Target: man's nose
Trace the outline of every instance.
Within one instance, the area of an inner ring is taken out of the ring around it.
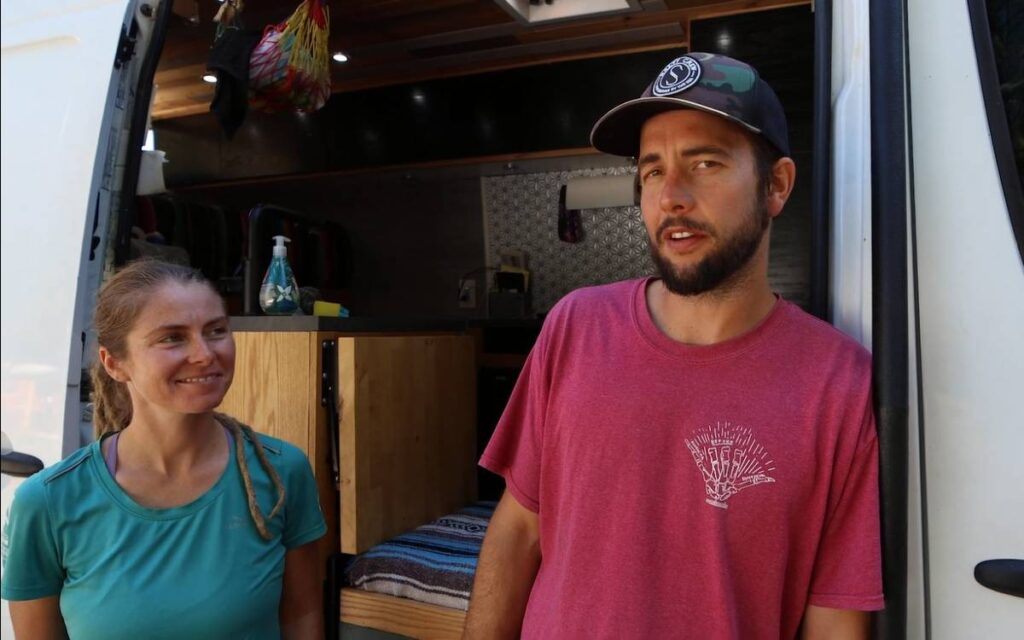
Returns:
[[[669,170],[665,175],[660,187],[659,204],[664,211],[686,211],[692,209],[694,205],[693,193],[689,183],[679,171]]]

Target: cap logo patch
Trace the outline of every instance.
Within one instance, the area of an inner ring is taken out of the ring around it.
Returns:
[[[652,90],[654,96],[664,96],[674,94],[684,90],[696,84],[701,75],[701,67],[696,60],[688,56],[681,56],[668,64],[660,73],[654,83]]]

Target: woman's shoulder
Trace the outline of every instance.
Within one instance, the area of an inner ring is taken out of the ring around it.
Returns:
[[[58,498],[63,489],[73,488],[77,490],[83,483],[76,481],[83,473],[87,473],[87,463],[98,447],[98,443],[92,443],[76,451],[62,460],[40,471],[25,479],[15,490],[15,501],[22,508],[35,506],[42,507],[53,497]]]
[[[254,430],[250,432],[262,448],[264,453],[275,466],[308,465],[309,463],[306,455],[302,449],[295,445],[283,440]],[[256,446],[252,439],[247,438],[250,446]]]

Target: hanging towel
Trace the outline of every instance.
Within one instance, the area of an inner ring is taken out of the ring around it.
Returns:
[[[253,49],[262,36],[259,32],[230,28],[226,28],[214,43],[207,62],[208,69],[215,72],[217,81],[214,97],[209,110],[215,114],[224,131],[227,138],[231,139],[246,117],[249,93],[249,61]]]
[[[577,243],[583,239],[583,229],[580,210],[566,209],[566,199],[567,185],[561,185],[558,206],[558,236],[561,241],[569,243]]]

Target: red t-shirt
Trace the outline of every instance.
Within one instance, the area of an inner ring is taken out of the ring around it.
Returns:
[[[710,346],[685,345],[666,337],[653,323],[645,302],[646,279],[579,290],[562,299],[549,315],[480,464],[505,477],[510,492],[523,506],[539,514],[542,559],[522,623],[524,638],[793,638],[807,605],[871,611],[882,608],[876,437],[870,397],[870,355],[854,341],[782,299],[765,319],[745,335]]]

